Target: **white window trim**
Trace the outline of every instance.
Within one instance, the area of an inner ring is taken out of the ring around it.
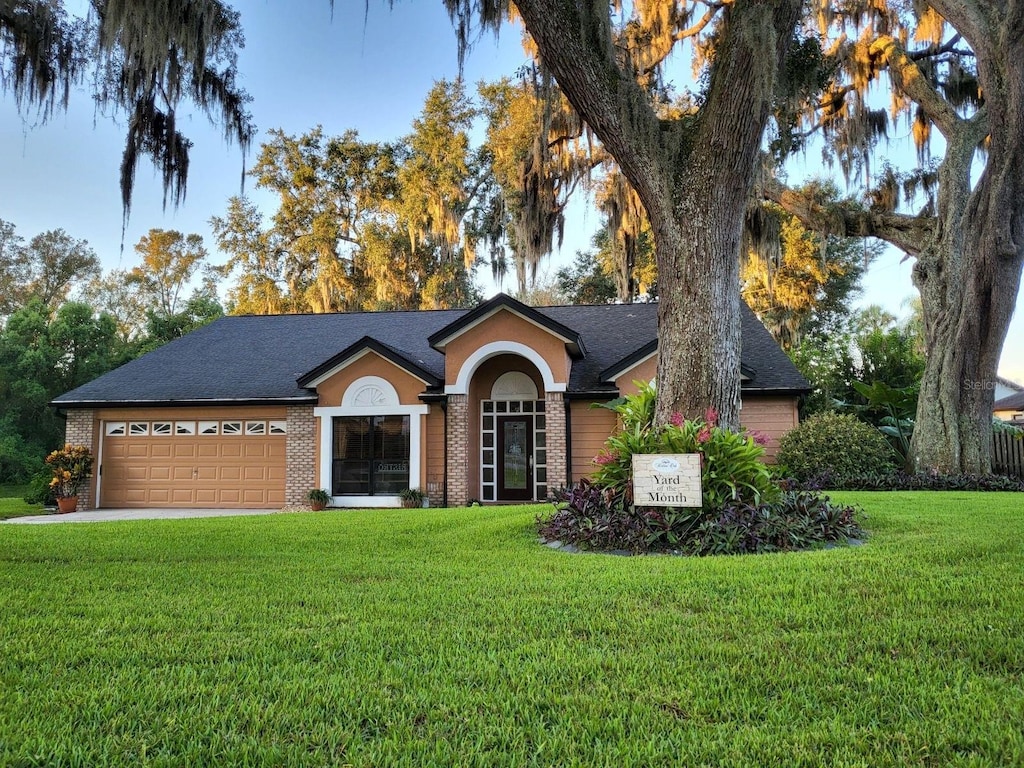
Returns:
[[[342,403],[350,403],[356,394],[368,386],[375,386],[388,394],[394,393],[394,404],[383,404],[372,406],[345,405],[332,407],[317,407],[313,409],[314,417],[319,419],[320,445],[319,487],[331,490],[333,449],[333,418],[351,416],[410,416],[410,448],[409,469],[410,487],[419,487],[422,461],[421,453],[422,419],[429,411],[428,405],[399,405],[397,393],[390,383],[380,377],[366,376],[351,383],[342,398]],[[394,495],[354,496],[332,496],[331,507],[400,507],[400,496]]]

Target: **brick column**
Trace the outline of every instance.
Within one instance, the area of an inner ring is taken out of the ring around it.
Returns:
[[[546,392],[545,396],[547,464],[547,486],[549,495],[553,490],[564,487],[566,483],[568,460],[566,438],[566,409],[564,397],[562,392]]]
[[[98,446],[95,442],[95,427],[94,410],[72,409],[67,412],[65,431],[65,442],[74,445],[85,445],[92,451],[94,458],[98,453]],[[78,490],[78,511],[93,509],[95,504],[94,494],[96,474],[100,468],[95,464],[92,478]]]
[[[286,463],[285,504],[291,506],[302,506],[308,503],[307,494],[309,490],[319,487],[316,453],[316,420],[313,413],[313,406],[288,406],[287,411]]]
[[[469,484],[469,450],[470,444],[468,395],[462,394],[450,394],[448,398],[448,437],[447,441],[448,463],[447,490],[448,489],[448,506],[465,506],[470,499]]]

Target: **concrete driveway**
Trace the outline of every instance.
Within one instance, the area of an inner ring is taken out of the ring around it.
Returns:
[[[19,524],[42,524],[105,522],[125,520],[156,519],[174,519],[277,514],[283,510],[276,509],[153,509],[106,509],[76,512],[65,514],[50,514],[21,517],[0,521],[0,523]]]

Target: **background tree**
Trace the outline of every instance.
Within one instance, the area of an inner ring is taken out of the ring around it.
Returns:
[[[0,482],[23,482],[40,467],[45,454],[63,440],[63,422],[48,404],[57,395],[91,380],[125,361],[129,353],[119,344],[114,320],[106,315],[95,316],[88,305],[74,302],[64,303],[53,316],[39,298],[34,299],[11,315],[0,334]]]
[[[228,200],[228,208],[223,218],[212,216],[210,223],[219,249],[228,255],[227,261],[217,269],[221,277],[233,280],[227,289],[228,308],[236,314],[276,314],[288,311],[287,284],[284,278],[284,260],[275,245],[273,232],[265,228],[262,214],[251,201],[237,196]]]
[[[268,224],[252,204],[240,199],[231,201],[226,217],[211,220],[219,247],[230,255],[221,272],[238,280],[230,292],[233,311],[288,312],[464,306],[477,296],[472,281],[481,204],[490,173],[485,153],[471,151],[468,131],[476,112],[460,84],[440,81],[431,90],[409,137],[390,143],[362,142],[354,130],[337,137],[325,137],[319,127],[298,138],[273,130],[252,171],[259,187],[277,194],[279,205]]]
[[[574,304],[600,304],[612,302],[616,297],[616,284],[614,278],[608,274],[593,252],[578,251],[574,263],[570,266],[560,268],[556,274],[556,283],[560,295],[565,297],[568,302]]]
[[[133,350],[133,356],[138,356],[183,336],[223,316],[225,311],[215,297],[201,291],[196,291],[179,312],[168,314],[151,310],[147,312],[146,333]]]
[[[29,241],[26,251],[29,273],[29,280],[25,288],[26,297],[38,298],[53,312],[64,302],[73,286],[82,284],[101,273],[98,258],[85,240],[75,240],[62,229],[48,231],[34,237]]]
[[[485,145],[496,185],[495,210],[486,234],[493,245],[491,256],[492,273],[500,283],[511,267],[514,271],[519,292],[524,294],[535,283],[539,263],[562,243],[565,225],[564,210],[573,192],[589,179],[590,171],[607,156],[595,150],[585,125],[550,76],[535,67],[524,67],[515,79],[506,78],[492,84],[481,84],[479,91],[487,124]],[[511,264],[505,257],[502,238],[511,252]]]
[[[141,265],[132,269],[127,275],[128,283],[137,286],[142,301],[153,313],[166,317],[173,315],[178,311],[183,291],[187,289],[194,275],[204,264],[208,255],[200,235],[196,234],[185,235],[174,230],[150,229],[135,246],[135,251],[141,258]]]
[[[925,361],[919,350],[920,338],[913,323],[897,323],[895,318],[876,305],[872,305],[862,310],[853,312],[839,323],[809,332],[788,351],[789,356],[812,385],[812,393],[801,403],[801,417],[848,406],[864,406],[867,402],[854,386],[856,380],[870,386],[878,382],[895,389],[916,389],[920,383]]]
[[[99,260],[86,241],[73,238],[62,229],[51,230],[35,236],[26,244],[15,232],[15,225],[0,220],[0,317],[8,315],[37,297],[53,314],[74,287],[100,275]]]
[[[271,131],[251,172],[259,187],[275,193],[280,203],[268,226],[261,226],[261,216],[251,204],[233,203],[228,218],[211,220],[219,247],[230,254],[225,269],[238,271],[249,293],[268,305],[279,304],[282,312],[308,311],[323,312],[362,308],[364,297],[361,292],[365,268],[358,259],[364,228],[372,221],[378,201],[391,196],[394,187],[395,147],[388,145],[361,142],[354,130],[334,138],[325,138],[319,127],[300,137],[287,136],[282,131]]]
[[[921,386],[912,453],[913,466],[951,472],[986,472],[989,468],[992,395],[998,360],[1018,293],[1024,260],[1024,36],[1024,6],[990,0],[934,0],[929,4],[861,3],[830,7],[818,17],[838,75],[804,130],[824,129],[846,171],[862,171],[888,125],[885,112],[873,107],[867,95],[871,85],[885,79],[892,91],[892,112],[908,118],[923,163],[919,170],[903,174],[885,168],[863,206],[828,207],[808,195],[770,186],[768,194],[813,227],[840,234],[877,236],[915,257],[914,282],[920,292],[927,362]],[[929,139],[936,130],[943,138],[942,159],[936,170],[928,161]],[[912,203],[923,190],[925,204],[913,213],[896,213],[899,202]]]
[[[0,319],[15,311],[19,305],[19,297],[27,280],[28,269],[23,248],[23,239],[16,234],[15,224],[0,219]]]
[[[860,280],[869,263],[875,259],[880,249],[877,245],[868,246],[847,238],[820,235],[804,227],[798,220],[774,206],[760,213],[763,221],[774,219],[779,231],[779,250],[749,248],[741,273],[743,298],[782,347],[787,350],[799,345],[805,334],[825,333],[841,329],[853,312],[852,302],[860,292]]]
[[[93,279],[81,289],[80,300],[92,306],[96,312],[109,315],[114,321],[120,341],[126,346],[144,334],[147,320],[147,306],[137,284],[130,279],[130,270],[113,269]]]

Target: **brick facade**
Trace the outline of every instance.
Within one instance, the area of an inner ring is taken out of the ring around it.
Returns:
[[[95,441],[95,419],[93,410],[72,409],[67,412],[65,431],[65,442],[74,445],[84,445],[89,447],[95,457],[97,453],[97,445]],[[78,490],[78,511],[93,509],[94,505],[95,474],[96,468],[94,468],[94,476]]]
[[[313,413],[313,406],[288,406],[287,410],[286,475],[285,503],[290,506],[300,506],[308,504],[307,494],[310,490],[318,487],[316,452],[316,420]]]
[[[547,487],[549,495],[554,491],[567,485],[566,403],[562,392],[546,392],[545,396],[547,464]]]
[[[448,506],[466,506],[470,497],[469,485],[470,447],[469,403],[467,394],[453,394],[448,396],[448,437],[447,441],[448,463],[447,490],[448,488]]]

